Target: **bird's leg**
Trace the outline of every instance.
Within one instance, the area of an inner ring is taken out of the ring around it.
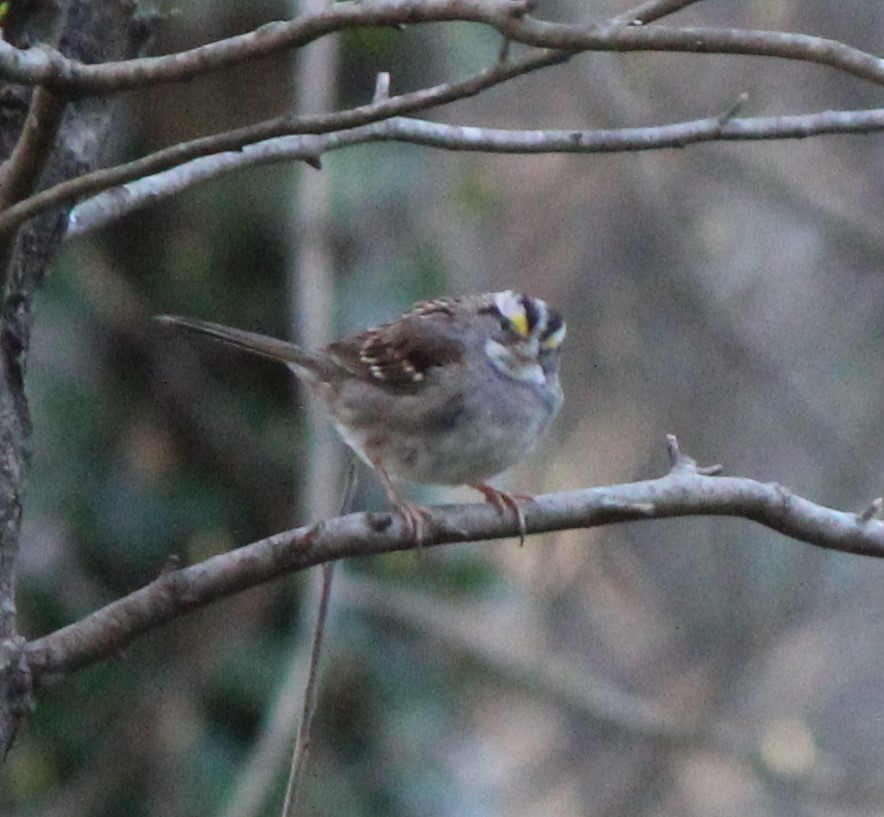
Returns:
[[[487,501],[494,505],[500,515],[504,515],[506,508],[512,509],[516,515],[519,533],[520,546],[524,545],[527,532],[525,515],[523,510],[518,503],[517,499],[532,499],[532,497],[519,494],[514,495],[500,490],[484,483],[470,483],[470,486],[481,492]]]
[[[423,505],[410,502],[400,497],[393,484],[386,472],[380,465],[375,465],[374,469],[383,486],[390,501],[403,517],[405,523],[419,551],[421,549],[424,538],[426,520],[431,517],[431,510]]]

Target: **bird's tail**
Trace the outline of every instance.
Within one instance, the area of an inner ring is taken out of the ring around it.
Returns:
[[[154,319],[163,324],[181,329],[194,334],[205,336],[248,352],[276,360],[310,371],[315,368],[315,362],[312,355],[304,351],[294,344],[271,337],[189,317],[170,315],[157,315]]]

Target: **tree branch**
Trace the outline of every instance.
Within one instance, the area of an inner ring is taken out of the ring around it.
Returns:
[[[6,288],[0,304],[0,761],[14,740],[18,725],[29,703],[30,681],[16,630],[15,582],[23,501],[31,444],[31,421],[25,386],[34,304],[51,259],[60,243],[67,211],[58,210],[30,223],[17,237],[6,271]],[[110,124],[109,102],[101,99],[78,101],[67,105],[68,113],[56,127],[62,104],[48,93],[33,96],[27,127],[35,130],[23,137],[19,116],[0,115],[0,142],[10,152],[20,151],[15,165],[3,182],[12,182],[21,191],[40,179],[63,180],[94,166]],[[35,5],[46,6],[50,28],[55,25],[55,15],[69,8],[58,40],[67,53],[88,62],[130,56],[142,45],[145,28],[132,24],[133,4],[126,2],[91,3],[78,1],[69,3],[17,4],[13,14],[20,10],[22,31],[46,37],[43,14],[35,13]],[[42,118],[46,133],[37,133],[38,118]],[[53,150],[45,154],[51,140]]]
[[[338,559],[414,549],[408,529],[397,513],[357,513],[331,519],[315,526],[283,532],[187,568],[164,572],[154,582],[104,607],[84,619],[26,645],[26,659],[37,684],[46,684],[119,651],[141,634],[211,602],[284,575]],[[597,527],[621,522],[701,515],[731,516],[748,519],[797,540],[834,551],[880,558],[884,557],[884,523],[876,518],[876,510],[853,513],[837,511],[801,498],[779,485],[744,478],[713,476],[719,467],[701,468],[680,453],[674,437],[668,439],[672,468],[666,476],[657,479],[536,497],[524,507],[527,529],[530,534],[548,531]],[[513,537],[518,534],[518,522],[510,515],[502,516],[488,504],[437,507],[428,523],[423,546]]]
[[[9,159],[0,165],[0,211],[29,195],[36,186],[50,151],[54,144],[66,102],[48,89],[38,88],[33,95],[28,115],[18,141]]]
[[[631,52],[644,51],[742,55],[747,56],[771,57],[822,64],[880,85],[884,84],[884,59],[833,40],[797,33],[703,27],[678,28],[652,25],[644,26],[625,26],[617,21],[604,25],[576,25],[545,22],[527,17],[511,18],[494,26],[505,36],[522,44],[574,52],[597,51]]]
[[[47,89],[38,87],[33,93],[28,114],[16,145],[9,159],[0,165],[0,213],[29,196],[37,186],[55,143],[66,106],[66,100]],[[11,233],[0,234],[0,294],[5,291],[15,236]]]
[[[672,28],[644,25],[690,4],[693,0],[652,0],[602,25],[570,25],[546,23],[523,15],[528,3],[521,0],[426,0],[422,2],[377,3],[369,6],[340,4],[327,11],[267,25],[247,34],[168,56],[87,66],[47,48],[18,51],[0,40],[0,76],[11,71],[10,65],[23,61],[30,67],[21,77],[13,71],[11,77],[76,91],[96,93],[188,77],[285,48],[298,46],[341,28],[464,19],[493,25],[510,40],[553,49],[512,62],[501,59],[492,67],[462,83],[447,83],[336,114],[298,119],[283,117],[168,148],[145,158],[61,184],[8,208],[0,218],[0,237],[43,209],[175,167],[196,158],[213,156],[283,135],[328,133],[343,130],[467,97],[519,75],[562,61],[583,50],[649,50],[749,54],[820,62],[884,85],[884,60],[837,42],[798,34],[706,28]],[[446,136],[400,136],[402,140],[452,149],[512,152],[636,150],[678,146],[716,139],[749,139],[796,138],[823,133],[867,132],[880,128],[878,113],[856,111],[712,122],[708,120],[658,128],[615,131],[523,131],[532,146],[487,130],[474,144]],[[218,174],[234,171],[237,157],[215,161]],[[281,160],[281,155],[271,159],[263,149],[264,156],[240,157],[245,163]],[[317,157],[296,149],[291,158],[315,161]],[[369,135],[364,141],[395,138],[390,133]],[[121,214],[139,206],[130,200],[122,204]],[[204,178],[201,172],[187,179],[186,186]],[[148,195],[158,194],[152,184]]]
[[[94,193],[172,168],[190,160],[227,151],[238,151],[247,145],[286,135],[322,134],[337,130],[343,130],[404,114],[413,113],[474,96],[489,88],[538,69],[564,62],[571,58],[571,53],[541,50],[511,62],[497,62],[487,69],[461,82],[445,83],[386,99],[380,99],[344,112],[300,117],[279,117],[241,128],[177,144],[136,160],[110,168],[96,171],[51,187],[4,211],[0,207],[0,235],[40,212],[62,203],[74,201]]]
[[[450,125],[398,117],[343,131],[312,135],[282,137],[244,146],[240,149],[202,157],[157,174],[105,191],[79,205],[71,215],[68,237],[82,236],[148,204],[153,204],[180,191],[248,167],[283,161],[308,161],[316,164],[322,154],[360,144],[393,141],[455,151],[479,151],[499,153],[606,153],[681,148],[701,142],[788,139],[836,133],[868,133],[884,130],[884,108],[865,111],[828,111],[811,114],[774,117],[730,118],[719,115],[669,125],[605,130],[509,130]],[[0,215],[0,236],[32,213],[33,198]],[[39,209],[52,203],[49,190]]]
[[[578,53],[588,51],[660,51],[749,55],[780,58],[822,64],[880,85],[884,84],[884,59],[833,40],[797,33],[703,27],[678,28],[650,25],[626,25],[618,17],[605,24],[558,24],[527,17],[528,0],[397,0],[367,4],[341,2],[329,10],[288,21],[271,22],[245,34],[165,56],[89,65],[64,57],[59,51],[44,47],[19,50],[0,39],[0,78],[24,84],[37,84],[74,94],[94,95],[195,78],[208,72],[263,57],[288,48],[297,48],[332,32],[352,28],[397,26],[435,22],[467,21],[489,25],[513,42]],[[649,10],[639,6],[639,21],[642,12],[651,20],[670,12],[654,3]]]
[[[301,47],[327,34],[352,28],[401,26],[411,24],[458,21],[483,23],[497,27],[510,17],[527,13],[528,0],[389,0],[385,2],[359,3],[337,3],[326,11],[301,16],[293,20],[270,22],[250,32],[170,55],[90,65],[66,58],[54,49],[43,47],[19,50],[0,39],[0,78],[24,84],[37,84],[79,95],[94,95],[190,79],[223,68],[268,56],[285,49]]]

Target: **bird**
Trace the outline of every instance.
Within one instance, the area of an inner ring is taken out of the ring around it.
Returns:
[[[530,495],[513,495],[488,485],[486,481],[523,459],[537,445],[564,402],[558,366],[567,327],[560,313],[541,300],[512,290],[420,301],[397,320],[368,329],[313,352],[289,342],[216,323],[177,315],[155,316],[163,324],[281,362],[321,399],[342,439],[376,474],[393,506],[400,512],[417,547],[424,541],[430,509],[402,498],[396,486],[402,482],[443,485],[468,485],[476,489],[503,515],[510,508],[516,515],[521,543],[526,539],[526,519],[518,500],[531,500]]]

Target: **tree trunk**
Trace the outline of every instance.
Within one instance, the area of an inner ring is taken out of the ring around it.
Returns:
[[[14,740],[22,719],[32,705],[34,692],[23,653],[24,640],[16,629],[15,574],[25,482],[30,452],[31,430],[25,379],[35,299],[64,234],[69,208],[63,207],[28,222],[0,256],[6,284],[0,307],[0,759],[4,758]],[[6,40],[19,48],[39,43],[54,44],[67,56],[90,64],[135,56],[148,39],[149,23],[136,17],[134,0],[71,0],[67,2],[26,0],[12,4],[2,32]],[[88,98],[70,101],[54,100],[61,115],[57,136],[39,174],[38,189],[90,171],[99,164],[112,124],[112,105],[108,99]],[[20,136],[33,96],[31,89],[7,84],[0,89],[0,160],[9,158]]]

